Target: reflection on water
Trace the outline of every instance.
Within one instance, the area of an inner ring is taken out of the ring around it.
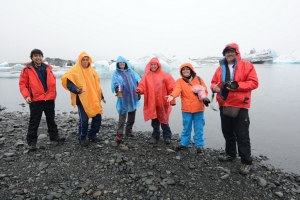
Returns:
[[[264,155],[270,158],[269,163],[273,164],[276,168],[280,168],[286,171],[291,171],[300,174],[300,156],[299,158],[300,147],[299,143],[300,139],[300,130],[298,126],[300,115],[300,96],[298,93],[300,86],[298,79],[300,72],[300,65],[256,65],[256,68],[260,83],[259,88],[252,93],[252,105],[250,111],[250,132],[252,152],[253,155]],[[28,105],[24,108],[18,104],[25,103],[19,91],[18,84],[18,79],[0,79],[0,105],[7,107],[7,111],[21,111],[28,112]],[[219,114],[208,107],[205,113],[206,121],[205,129],[206,147],[217,148],[224,148],[224,139],[221,132]],[[101,79],[101,84],[107,103],[103,105],[104,111],[103,117],[117,118],[118,116],[115,107],[116,97],[111,93],[110,89],[111,79]],[[70,94],[61,85],[60,78],[57,81],[57,88],[58,94],[56,102],[56,107],[57,113],[73,111],[78,111],[70,105]],[[174,105],[170,118],[170,125],[173,133],[180,133],[182,129],[182,119],[180,107],[180,101],[178,98],[176,107]],[[197,73],[206,83],[209,87],[211,78],[217,66],[204,66],[201,68],[196,68]],[[151,131],[151,127],[150,122],[144,122],[143,117],[142,106],[137,111],[135,130],[142,130]],[[171,72],[175,79],[179,78],[179,69],[176,69]]]

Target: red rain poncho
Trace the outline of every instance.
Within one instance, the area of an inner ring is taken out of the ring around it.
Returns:
[[[139,91],[140,89],[140,94],[144,94],[144,109],[143,107],[145,121],[158,118],[159,122],[164,124],[168,124],[169,120],[169,116],[172,109],[170,103],[166,101],[166,96],[170,94],[173,90],[175,85],[175,81],[172,76],[162,70],[162,67],[158,59],[154,57],[150,60],[145,69],[145,74],[138,86]],[[157,63],[158,68],[155,72],[151,71],[150,68],[151,63]]]

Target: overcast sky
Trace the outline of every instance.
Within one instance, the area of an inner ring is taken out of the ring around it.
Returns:
[[[189,0],[90,0],[86,1],[82,0],[0,0],[0,62],[28,62],[30,51],[35,48],[41,49],[46,57],[76,60],[79,54],[84,51],[91,55],[93,60],[106,59],[116,59],[119,55],[132,60],[155,53],[161,53],[167,56],[177,55],[188,57],[203,57],[216,55],[221,56],[222,50],[226,44],[234,42],[240,46],[241,53],[249,53],[252,47],[259,51],[270,48],[281,54],[285,54],[300,50],[300,0],[294,0]]]

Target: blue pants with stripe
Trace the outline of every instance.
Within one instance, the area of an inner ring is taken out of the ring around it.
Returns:
[[[186,147],[189,146],[191,138],[192,126],[193,124],[194,132],[194,137],[193,137],[196,147],[202,147],[205,145],[204,134],[204,124],[205,126],[204,112],[191,113],[187,112],[182,112],[182,117],[183,129],[181,135],[181,145]]]

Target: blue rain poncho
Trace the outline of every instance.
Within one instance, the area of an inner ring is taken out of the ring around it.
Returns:
[[[136,72],[132,70],[130,63],[124,58],[120,56],[119,56],[116,63],[116,69],[113,74],[112,79],[111,88],[113,93],[115,93],[115,88],[119,86],[122,86],[122,93],[123,97],[121,98],[117,98],[116,108],[118,113],[121,115],[131,112],[137,109],[140,105],[140,101],[138,99],[138,95],[134,92],[137,87],[139,80],[140,82],[140,77]],[[126,67],[123,69],[118,68],[118,62],[122,62],[126,63]]]

